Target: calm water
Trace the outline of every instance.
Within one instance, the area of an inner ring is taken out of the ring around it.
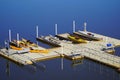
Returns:
[[[38,25],[39,27],[39,35],[47,35],[51,34],[54,35],[54,24],[58,23],[58,33],[62,33],[67,32],[72,33],[72,21],[75,20],[76,22],[76,30],[82,30],[83,28],[83,24],[86,20],[87,24],[87,30],[108,36],[120,39],[120,8],[120,0],[58,0],[22,0],[18,1],[14,0],[0,0],[0,46],[4,48],[4,40],[8,40],[8,29],[12,29],[12,39],[16,39],[16,33],[19,33],[21,38],[23,37],[29,39],[34,42],[36,42],[35,37],[35,26]],[[81,64],[76,65],[72,65],[72,62],[68,60],[64,59],[63,58],[63,62],[62,63],[62,59],[56,59],[40,62],[37,64],[41,65],[46,67],[44,68],[40,66],[31,65],[25,66],[20,66],[9,61],[1,57],[0,58],[0,80],[74,80],[120,80],[120,74],[116,72],[116,70],[112,68],[96,62],[86,59],[82,60]],[[120,56],[120,48],[116,48],[116,55]],[[49,47],[41,43],[38,44],[48,48]]]
[[[44,68],[40,66],[29,65],[27,66],[20,66],[13,63],[9,61],[2,58],[0,58],[0,63],[1,67],[0,80],[50,80],[48,79],[57,80],[67,80],[65,79],[70,80],[94,80],[92,79],[97,80],[120,80],[120,74],[117,73],[116,70],[113,69],[109,67],[99,63],[94,62],[90,60],[85,59],[80,62],[80,60],[78,64],[72,64],[74,63],[65,59],[64,58],[62,63],[62,59],[55,59],[47,61],[45,61],[37,63],[38,64],[45,66],[45,68]]]

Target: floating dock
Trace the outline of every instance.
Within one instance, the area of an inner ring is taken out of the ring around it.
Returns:
[[[76,60],[83,59],[85,57],[83,55],[77,54],[68,54],[70,55],[63,54],[64,56],[64,58],[71,60]]]
[[[94,40],[95,41],[100,41],[102,39],[93,35],[95,34],[93,32],[91,35],[91,32],[84,31],[86,32],[82,31],[77,31],[79,32],[74,32],[73,34],[77,35],[85,39],[92,41]]]
[[[97,41],[89,41],[86,43],[74,44],[70,41],[66,39],[69,39],[66,37],[70,34],[67,33],[63,33],[65,34],[61,34],[55,35],[60,38],[62,38],[56,41],[60,43],[59,46],[60,47],[54,47],[56,48],[47,49],[50,51],[47,53],[33,53],[29,52],[21,53],[17,53],[17,50],[13,50],[13,49],[6,50],[5,48],[0,50],[0,55],[13,61],[17,63],[23,64],[24,65],[33,64],[35,62],[48,59],[56,58],[61,57],[61,56],[71,60],[82,59],[84,57],[97,61],[98,61],[107,65],[111,66],[115,68],[120,69],[120,57],[117,57],[119,56],[109,54],[104,51],[102,51],[102,48],[106,47],[106,39],[107,37],[107,41],[114,45],[114,47],[116,47],[120,46],[120,40],[105,36],[94,33],[93,34],[97,37],[98,37],[103,40]],[[39,46],[35,48],[42,49],[46,49],[40,46]],[[47,41],[43,40],[39,40],[41,41],[45,41],[45,42]],[[49,43],[50,45],[50,42],[47,42],[48,45]],[[36,38],[39,39],[41,38]]]
[[[1,49],[0,51],[0,55],[16,63],[24,65],[32,64],[38,61],[46,60],[49,59],[61,57],[59,56],[61,55],[53,51],[51,52],[49,49],[49,53],[32,53],[28,52],[24,53],[17,53],[17,50],[10,49],[8,52],[6,49]],[[42,47],[38,47],[40,49],[44,49]]]
[[[60,42],[56,39],[55,38],[48,36],[44,36],[46,37],[40,37],[36,38],[37,40],[42,42],[45,43],[46,43],[52,46],[56,47],[60,47],[59,43],[60,45]]]
[[[66,40],[70,41],[67,36],[69,36],[69,33],[65,33],[63,34],[59,34],[55,36],[59,38],[62,40]]]
[[[120,68],[120,57],[113,55],[107,53],[101,50],[104,46],[105,48],[106,41],[106,37],[108,38],[108,42],[112,43],[112,45],[113,43],[115,47],[120,46],[120,40],[109,37],[97,34],[94,33],[96,36],[102,38],[102,41],[96,41],[98,42],[94,41],[90,41],[86,44],[82,43],[83,44],[72,44],[73,47],[69,48],[71,47],[68,48],[73,51],[74,51],[83,55],[87,58],[97,61],[98,61],[105,64],[109,65],[116,68]],[[60,34],[62,35],[58,35],[65,38],[66,38],[65,34]]]

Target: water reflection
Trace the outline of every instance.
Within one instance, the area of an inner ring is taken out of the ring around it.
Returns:
[[[64,60],[62,56],[61,61],[61,70],[63,70],[64,64],[63,60]]]
[[[83,59],[79,60],[73,60],[71,65],[73,66],[71,67],[74,67],[78,65],[82,64]]]
[[[45,72],[46,68],[46,66],[42,63],[35,63],[31,65],[20,65],[16,64],[16,66],[17,66],[23,70],[24,71],[26,71],[30,73],[34,74],[38,71]],[[10,76],[10,71],[13,71],[11,70],[10,69],[10,63],[12,65],[9,60],[7,60],[6,64],[6,68],[5,72],[6,70],[6,74],[9,78]]]
[[[10,76],[10,62],[11,61],[7,60],[6,65],[6,73],[9,78]]]
[[[90,74],[92,71],[93,74],[97,74],[105,77],[109,79],[110,80],[120,80],[120,73],[117,72],[116,69],[110,67],[105,65],[98,62],[94,62],[90,60],[86,59],[82,60],[84,61],[79,61],[81,62],[76,65],[77,64],[72,64],[76,66],[72,66],[75,71],[80,71],[84,70],[89,72]]]
[[[46,70],[46,66],[44,64],[40,63],[35,63],[31,65],[25,65],[23,66],[17,65],[24,70],[29,72],[32,73],[32,74],[38,72],[36,71],[40,71],[44,72]]]
[[[112,68],[97,62],[92,61],[88,59],[77,60],[71,61],[67,60],[63,58],[59,58],[61,59],[57,59],[53,60],[55,59],[48,61],[39,62],[32,64],[34,65],[27,65],[25,66],[16,64],[15,66],[19,66],[18,67],[14,69],[18,69],[20,68],[21,70],[16,71],[17,74],[15,75],[17,75],[21,74],[22,75],[21,73],[26,72],[31,74],[27,74],[30,75],[30,78],[36,78],[34,77],[41,78],[45,78],[43,77],[35,76],[40,74],[42,75],[46,75],[46,77],[49,77],[50,73],[51,75],[51,70],[52,72],[52,74],[57,75],[61,74],[66,75],[68,74],[71,75],[76,76],[71,73],[80,74],[80,75],[76,77],[82,77],[82,75],[81,74],[90,76],[93,75],[102,76],[104,77],[96,80],[100,80],[102,79],[107,80],[120,80],[120,74],[116,72],[116,70]],[[14,66],[8,59],[6,62],[6,76],[7,74],[8,78],[12,78],[14,76],[12,76],[14,71],[12,67]],[[57,64],[60,64],[60,69],[62,71],[58,71],[61,73],[57,73],[55,72],[59,70],[58,68],[55,69],[55,68]],[[54,67],[51,65],[49,64],[54,63]],[[59,60],[61,62],[59,62],[55,60]],[[68,71],[67,74],[66,73],[66,71]],[[44,64],[47,63],[46,65]],[[52,70],[53,68],[54,70]],[[36,80],[38,80],[37,78]],[[90,80],[89,78],[88,80]],[[49,67],[46,67],[47,66]],[[22,69],[22,72],[21,71]],[[18,72],[19,71],[21,72]]]
[[[33,64],[36,68],[37,69],[38,69],[42,71],[45,71],[46,70],[46,66],[42,63],[35,63]]]

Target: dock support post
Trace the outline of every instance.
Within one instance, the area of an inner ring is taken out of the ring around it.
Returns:
[[[63,47],[64,47],[62,43],[62,53],[61,64],[61,70],[63,70],[63,56],[64,58],[63,51]]]
[[[57,24],[55,24],[55,35],[57,35]]]
[[[19,34],[17,32],[17,45],[19,48]]]
[[[36,38],[38,38],[38,26],[36,26]]]
[[[73,20],[73,34],[75,31],[75,20]]]
[[[62,45],[62,56],[63,54],[63,43]]]
[[[38,24],[36,27],[36,37],[37,39],[39,37],[38,33],[39,35],[38,28]],[[37,47],[38,45],[38,41],[36,41],[37,43]]]
[[[87,24],[88,23],[84,22],[84,29],[85,33],[87,31],[86,28]]]
[[[9,28],[9,42],[11,42],[11,30]]]

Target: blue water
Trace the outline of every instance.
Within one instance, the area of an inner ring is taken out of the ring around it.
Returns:
[[[4,47],[4,40],[8,40],[8,30],[11,29],[12,31],[12,39],[16,39],[16,33],[19,33],[21,38],[23,37],[29,39],[34,42],[36,42],[35,39],[35,26],[38,25],[39,27],[39,35],[47,35],[51,34],[53,35],[55,34],[54,30],[54,26],[57,22],[58,26],[58,33],[61,33],[68,32],[72,33],[72,21],[75,20],[76,22],[76,30],[83,30],[83,23],[87,21],[87,30],[90,31],[108,36],[120,39],[120,9],[120,0],[17,0],[0,0],[0,46]],[[37,69],[37,71],[35,71],[33,66],[27,66],[21,67],[13,63],[8,61],[5,59],[0,57],[0,80],[51,80],[49,79],[56,80],[74,80],[86,80],[120,80],[119,73],[116,72],[116,70],[101,64],[94,62],[90,60],[84,60],[83,63],[75,67],[71,67],[71,61],[69,61],[65,59],[64,62],[64,68],[65,69],[61,70],[61,59],[57,59],[48,61],[41,62],[46,65],[46,70]],[[6,73],[6,63],[9,63],[10,67],[10,74],[8,77],[8,73]],[[116,55],[120,56],[120,49],[116,47]],[[88,64],[92,64],[90,66],[90,68]],[[39,43],[42,45],[44,44]],[[102,66],[102,71],[101,69]]]
[[[0,63],[1,66],[0,67],[1,71],[0,76],[0,80],[50,80],[48,79],[57,80],[67,80],[65,79],[70,80],[94,80],[92,79],[97,80],[120,80],[120,74],[114,69],[112,69],[112,68],[102,64],[89,60],[85,59],[80,63],[77,65],[72,65],[72,62],[65,59],[63,59],[63,68],[61,68],[61,59],[55,59],[47,61],[40,62],[37,64],[42,64],[46,66],[46,68],[44,69],[40,67],[37,67],[32,65],[24,66],[20,66],[6,60],[2,58],[0,58],[1,59],[2,59]],[[8,67],[5,65],[9,65],[9,67]]]

